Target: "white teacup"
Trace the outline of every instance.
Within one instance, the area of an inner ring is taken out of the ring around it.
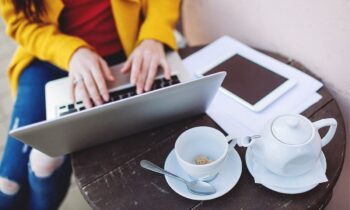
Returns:
[[[226,158],[227,154],[229,150],[229,146],[233,148],[236,144],[236,140],[230,136],[226,136],[216,129],[209,127],[202,126],[190,129],[181,134],[178,138],[175,144],[175,152],[177,160],[179,164],[186,173],[193,179],[209,181],[216,177],[224,162]],[[211,162],[203,165],[197,165],[195,162],[195,158],[199,155],[203,155],[208,157]],[[232,141],[229,143],[227,142]]]

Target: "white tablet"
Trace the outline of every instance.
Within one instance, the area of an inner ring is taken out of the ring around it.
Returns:
[[[256,112],[260,112],[293,87],[296,83],[295,81],[267,67],[257,63],[240,54],[236,53],[224,61],[220,64],[209,70],[204,70],[195,72],[199,75],[206,75],[222,71],[227,71],[227,76],[223,83],[221,90],[226,94],[234,99],[243,105]]]

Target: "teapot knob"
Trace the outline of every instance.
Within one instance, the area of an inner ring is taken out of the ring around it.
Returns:
[[[291,119],[287,119],[286,123],[292,128],[294,128],[298,127],[299,123],[299,120],[295,118],[289,118]]]

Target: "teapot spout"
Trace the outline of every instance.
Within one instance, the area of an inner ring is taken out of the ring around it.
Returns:
[[[237,142],[240,147],[248,147],[254,144],[255,144],[256,140],[262,137],[259,135],[255,135],[253,136],[247,136],[243,138],[238,140],[238,142]]]

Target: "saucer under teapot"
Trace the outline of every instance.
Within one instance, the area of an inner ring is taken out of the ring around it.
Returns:
[[[239,146],[250,147],[254,155],[256,162],[262,165],[273,173],[283,176],[298,176],[306,173],[312,169],[320,158],[321,156],[321,149],[331,141],[334,136],[336,130],[337,124],[336,120],[332,118],[324,119],[312,123],[309,119],[301,115],[287,114],[289,115],[282,115],[270,121],[260,134],[242,139],[238,141]],[[326,126],[330,127],[326,135],[322,139],[318,132],[319,129]]]
[[[253,177],[256,183],[260,184],[269,189],[273,191],[285,194],[298,194],[303,193],[309,191],[313,189],[321,183],[328,181],[326,174],[327,164],[325,156],[321,151],[321,156],[318,163],[314,169],[302,175],[296,177],[284,176],[280,176],[271,172],[267,169],[263,170],[256,170],[256,167],[263,169],[263,166],[256,166],[257,163],[254,159],[251,148],[247,148],[245,155],[245,161],[249,172]]]

